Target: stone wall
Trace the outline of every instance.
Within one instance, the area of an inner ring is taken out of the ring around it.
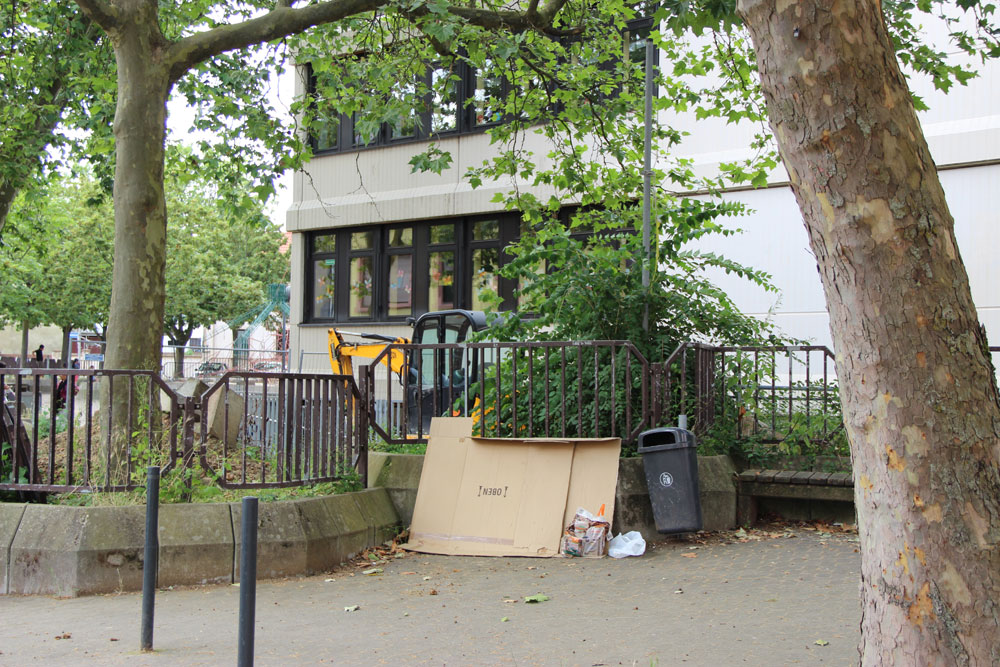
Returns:
[[[0,503],[0,593],[39,594],[62,596],[141,590],[144,549],[145,507],[78,507]],[[261,578],[314,573],[329,570],[367,548],[383,543],[395,535],[401,522],[385,489],[370,489],[362,492],[317,498],[260,503],[259,508],[258,547],[258,573]],[[237,504],[192,504],[160,506],[157,586],[239,582],[241,505]]]

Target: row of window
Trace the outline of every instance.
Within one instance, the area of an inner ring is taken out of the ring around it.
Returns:
[[[511,83],[494,68],[479,70],[460,60],[455,60],[449,68],[430,67],[420,81],[400,82],[400,92],[412,94],[417,88],[438,91],[427,96],[419,109],[415,109],[397,125],[386,123],[375,128],[367,127],[359,113],[341,114],[315,123],[309,138],[313,150],[318,153],[358,150],[364,148],[423,140],[435,137],[479,132],[504,120],[501,102],[512,90]],[[650,27],[648,18],[631,22],[624,32],[624,59],[640,65],[644,59],[644,41]],[[317,79],[310,66],[308,73],[308,89],[311,96],[317,93]]]
[[[309,139],[315,152],[330,152],[356,150],[363,148],[427,139],[431,137],[478,132],[501,121],[502,116],[498,101],[508,90],[503,78],[497,75],[487,75],[457,60],[450,69],[440,67],[430,68],[421,83],[428,89],[444,91],[427,97],[421,109],[416,109],[397,126],[385,123],[374,130],[365,131],[359,114],[343,114],[316,124]],[[309,70],[309,90],[312,95],[316,90],[316,78]],[[411,93],[418,87],[414,84],[403,85]]]
[[[501,298],[503,309],[513,308],[515,301],[513,283],[496,275],[499,267],[510,259],[503,249],[519,237],[521,223],[519,214],[495,215],[370,227],[347,228],[311,234],[309,240],[306,320],[315,322],[338,321],[395,321],[426,312],[459,308],[483,310],[489,299]]]

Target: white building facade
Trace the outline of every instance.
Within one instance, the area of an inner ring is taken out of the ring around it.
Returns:
[[[333,325],[350,330],[409,336],[406,318],[431,310],[455,308],[478,309],[481,289],[496,289],[510,306],[515,303],[514,289],[492,275],[504,258],[503,247],[518,237],[520,219],[491,200],[496,193],[510,190],[511,183],[492,183],[473,189],[462,177],[470,166],[478,166],[492,151],[483,129],[490,123],[488,111],[471,104],[425,120],[426,127],[447,128],[434,141],[453,156],[453,164],[441,173],[411,173],[410,158],[426,149],[427,139],[420,136],[398,137],[386,130],[373,145],[354,146],[351,128],[342,124],[332,136],[322,137],[313,160],[294,177],[293,203],[285,220],[292,237],[291,355],[293,371],[326,369],[326,329]],[[993,255],[1000,244],[1000,69],[992,64],[966,87],[955,87],[947,96],[918,80],[911,84],[931,109],[919,114],[954,216],[960,249],[969,273],[973,296],[992,345],[1000,345],[1000,266]],[[820,281],[800,214],[783,170],[778,170],[765,188],[732,190],[723,196],[743,202],[753,211],[733,224],[746,231],[739,236],[709,240],[702,247],[771,274],[780,293],[769,293],[739,279],[721,274],[714,278],[744,312],[771,319],[782,333],[818,344],[830,344],[827,312]],[[709,121],[660,119],[691,133],[680,148],[702,174],[712,174],[721,162],[746,157],[751,129]],[[469,72],[463,79],[464,95],[471,96],[485,84]],[[537,145],[536,158],[545,154],[544,146]],[[542,139],[529,135],[529,145]]]

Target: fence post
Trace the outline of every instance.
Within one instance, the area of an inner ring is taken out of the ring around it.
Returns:
[[[156,466],[150,466],[147,470],[145,542],[143,568],[143,584],[141,622],[141,638],[140,647],[142,651],[151,651],[153,647],[153,622],[155,598],[155,590],[158,562],[158,515],[160,468]]]
[[[255,614],[258,498],[249,496],[242,499],[241,553],[240,564],[240,594],[238,644],[238,667],[252,667],[254,657],[254,638]]]
[[[192,485],[191,477],[194,459],[194,427],[196,419],[195,409],[197,404],[195,398],[188,396],[184,398],[182,441],[182,471],[185,489],[182,495],[185,502],[190,502]]]
[[[357,426],[357,437],[358,457],[357,470],[360,476],[363,488],[368,488],[368,452],[369,418],[374,405],[372,387],[374,383],[374,368],[371,364],[361,368],[359,389],[360,397],[359,403],[361,408],[356,420]]]

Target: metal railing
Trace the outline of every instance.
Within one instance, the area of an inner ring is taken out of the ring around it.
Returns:
[[[355,471],[366,482],[368,417],[353,377],[280,373],[228,372],[200,397],[181,396],[154,371],[38,369],[0,369],[0,490],[51,493],[130,490],[142,486],[146,465],[161,465],[166,480],[173,469],[199,466],[223,488],[281,487],[338,480]]]
[[[425,344],[390,344],[364,369],[362,393],[368,397],[369,413],[378,415],[372,422],[373,431],[388,443],[426,442],[432,416],[473,416],[475,433],[487,437],[621,437],[626,442],[633,442],[648,421],[648,362],[629,341],[593,341],[543,342],[539,341]],[[380,363],[394,354],[403,354],[407,361],[401,377],[378,382],[375,375]]]
[[[0,380],[3,387],[0,406],[0,489],[33,492],[68,492],[82,490],[125,490],[141,486],[147,458],[176,449],[177,432],[174,424],[150,417],[161,413],[161,392],[167,393],[167,414],[177,414],[176,396],[159,376],[149,371],[66,369],[2,369]],[[123,401],[108,401],[107,396],[123,396]]]
[[[225,488],[251,488],[293,486],[339,480],[356,469],[363,479],[366,475],[368,416],[354,380],[351,376],[279,373],[264,375],[246,372],[228,372],[201,396],[201,432],[199,457],[204,468],[217,474],[219,484]]]

